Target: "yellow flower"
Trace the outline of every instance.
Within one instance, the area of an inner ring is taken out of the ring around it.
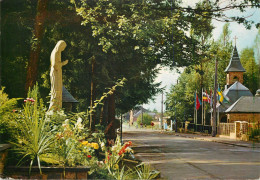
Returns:
[[[88,143],[88,141],[84,141],[80,144],[85,145],[89,144]]]
[[[91,146],[95,149],[99,149],[99,147],[98,143],[91,143]]]
[[[115,164],[114,167],[116,169],[120,168],[119,167],[118,164]]]

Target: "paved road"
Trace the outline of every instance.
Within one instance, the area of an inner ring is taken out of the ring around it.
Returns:
[[[135,156],[144,162],[148,162],[161,172],[162,177],[166,179],[244,179],[259,179],[260,175],[260,148],[255,149],[243,147],[237,147],[230,145],[187,138],[155,132],[147,131],[135,131],[126,131],[123,135],[124,141],[130,140],[134,142]]]

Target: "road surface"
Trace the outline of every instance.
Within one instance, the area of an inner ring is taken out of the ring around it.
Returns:
[[[169,179],[247,179],[259,179],[260,175],[260,148],[252,148],[240,147],[212,142],[170,135],[152,131],[138,131],[132,130],[130,131],[125,131],[123,135],[123,140],[126,141],[131,140],[134,144],[135,154],[136,158],[149,163],[154,167],[161,172],[162,178]]]

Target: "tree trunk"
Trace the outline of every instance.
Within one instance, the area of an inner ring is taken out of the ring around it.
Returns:
[[[40,46],[41,42],[44,32],[44,22],[46,18],[47,12],[47,6],[48,0],[38,0],[37,8],[37,12],[36,16],[35,21],[33,36],[32,38],[36,40],[34,44],[32,44],[30,52],[30,55],[27,70],[26,84],[25,89],[27,94],[28,89],[32,87],[36,82],[38,70],[38,66],[40,50]]]
[[[94,102],[96,97],[95,98],[96,93],[95,90],[96,92],[95,75],[95,58],[93,55],[91,62],[92,66],[91,73],[91,100],[90,104],[91,108],[94,106]],[[93,132],[95,129],[95,113],[93,110],[92,113],[90,115],[90,128]]]
[[[106,122],[108,122],[107,117],[107,111],[108,113],[107,108],[107,103],[108,105],[106,98],[103,103],[103,105],[101,109],[100,116],[99,124],[100,122],[100,124],[105,126],[109,123]]]
[[[115,127],[115,95],[113,94],[109,96],[108,101],[108,124],[105,130],[105,134],[107,138],[107,139],[112,140],[110,139],[114,139],[116,138]]]

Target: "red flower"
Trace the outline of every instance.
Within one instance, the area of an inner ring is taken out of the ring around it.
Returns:
[[[12,110],[14,114],[17,110],[13,109],[14,110]]]
[[[120,152],[118,154],[120,157],[123,153],[123,152],[121,149]]]
[[[91,155],[87,155],[88,159],[89,158],[93,157]]]

